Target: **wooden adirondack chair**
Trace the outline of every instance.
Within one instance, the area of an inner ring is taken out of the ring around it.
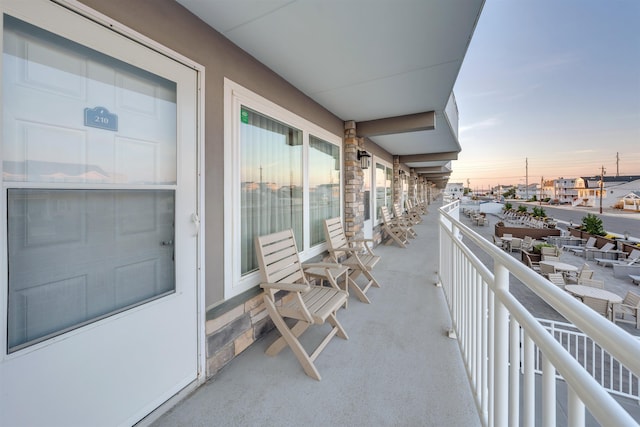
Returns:
[[[416,223],[420,223],[423,221],[422,218],[422,210],[415,207],[415,206],[411,200],[412,199],[408,199],[405,201],[407,212],[407,214],[411,216],[411,217],[415,222]]]
[[[330,286],[311,286],[305,276],[305,272],[299,258],[292,229],[276,233],[256,238],[256,249],[262,280],[261,287],[265,290],[264,299],[267,311],[281,335],[265,352],[272,357],[289,345],[307,375],[317,380],[321,377],[313,362],[335,335],[348,340],[347,334],[336,318],[336,311],[347,303],[348,293],[340,288],[334,279],[349,269],[338,264],[320,263],[306,265],[314,269],[325,269]],[[310,355],[297,339],[313,324],[325,324],[325,320],[333,327],[319,345]],[[276,306],[276,294],[280,291],[288,291],[293,297],[281,300]],[[287,325],[285,318],[298,320],[292,328]]]
[[[409,244],[408,238],[409,232],[407,228],[393,221],[386,206],[381,206],[381,213],[383,221],[382,228],[387,234],[390,237],[385,244],[388,244],[392,241],[399,245],[400,247],[405,248],[407,244]]]
[[[410,217],[403,213],[398,203],[394,203],[393,206],[394,216],[393,221],[402,226],[408,229],[408,238],[414,238],[418,235],[412,227],[417,223],[410,218]]]
[[[611,308],[608,300],[594,297],[584,296],[583,299],[583,303],[593,309],[597,312],[605,317],[610,320],[612,320]]]
[[[351,272],[347,280],[350,288],[360,301],[370,304],[370,299],[365,295],[371,286],[380,287],[380,285],[373,276],[371,271],[381,258],[374,254],[371,248],[367,243],[374,241],[371,239],[347,239],[342,225],[341,218],[337,217],[324,221],[324,228],[325,236],[331,261],[342,264],[342,265],[350,268]],[[362,289],[354,280],[362,274],[367,278],[368,282]]]

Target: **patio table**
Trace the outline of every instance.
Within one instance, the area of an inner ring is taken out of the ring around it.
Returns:
[[[567,273],[574,273],[578,271],[578,267],[574,266],[570,264],[558,261],[542,260],[544,261],[540,261],[540,264],[543,264],[554,267],[556,271]]]
[[[604,299],[609,301],[611,303],[621,303],[623,300],[623,298],[615,293],[598,288],[582,285],[566,285],[565,288],[566,291],[576,296],[582,297],[586,296],[594,298]]]

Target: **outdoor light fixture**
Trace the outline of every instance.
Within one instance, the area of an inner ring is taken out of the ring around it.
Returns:
[[[357,158],[360,162],[360,165],[362,169],[368,169],[370,165],[370,161],[371,155],[365,151],[363,150],[358,150],[357,153]]]
[[[629,240],[630,234],[628,231],[624,231],[624,238],[625,240]]]

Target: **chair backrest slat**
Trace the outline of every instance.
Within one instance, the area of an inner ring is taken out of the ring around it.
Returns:
[[[293,232],[291,229],[265,236],[256,237],[256,250],[262,276],[262,281],[270,283],[296,283],[304,280],[304,275],[301,263],[298,254]]]

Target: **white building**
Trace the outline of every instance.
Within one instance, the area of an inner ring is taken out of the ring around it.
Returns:
[[[561,204],[574,204],[578,199],[578,192],[576,188],[576,178],[565,178],[561,177],[554,181],[554,200],[556,200]]]
[[[455,199],[459,199],[464,193],[464,184],[462,183],[447,183],[445,189],[444,193],[447,194],[451,196]]]
[[[605,176],[602,183],[602,206],[607,207],[613,207],[622,200],[622,198],[629,194],[640,190],[640,176],[630,176]],[[577,205],[592,207],[600,205],[601,193],[601,176],[593,176],[578,178],[575,185],[578,195]]]

